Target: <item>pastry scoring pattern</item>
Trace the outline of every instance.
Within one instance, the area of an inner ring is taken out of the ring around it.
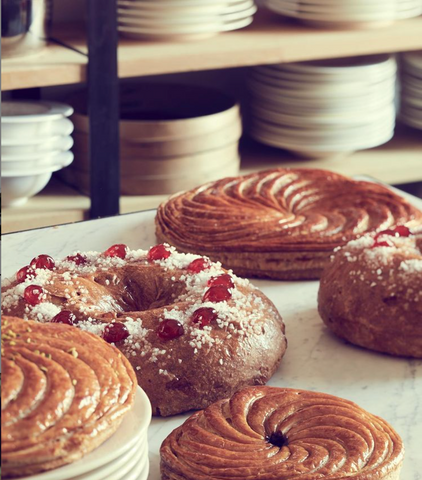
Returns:
[[[381,230],[397,224],[413,224],[422,221],[422,214],[405,200],[381,185],[365,182],[358,182],[334,173],[315,169],[276,169],[234,178],[226,178],[173,196],[159,207],[156,218],[157,236],[162,241],[166,241],[182,251],[190,251],[210,256],[214,260],[220,260],[226,268],[233,268],[237,274],[281,278],[298,278],[317,277],[323,266],[320,261],[326,261],[334,248],[367,232]],[[308,272],[294,273],[302,269]],[[283,261],[292,265],[282,265]]]
[[[67,325],[57,324],[45,324],[4,316],[2,320],[2,446],[2,478],[11,478],[29,475],[59,467],[77,460],[100,445],[116,431],[124,416],[133,405],[137,382],[136,377],[129,363],[119,351],[93,335]]]
[[[404,452],[401,439],[387,422],[363,410],[352,402],[326,394],[299,390],[265,387],[251,387],[238,392],[230,399],[217,402],[205,410],[195,413],[183,425],[172,432],[163,443],[161,450],[161,467],[163,480],[222,480],[238,478],[244,480],[307,480],[348,478],[357,480],[398,479]]]

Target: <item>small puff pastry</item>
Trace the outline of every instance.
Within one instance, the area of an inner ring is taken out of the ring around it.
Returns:
[[[120,352],[96,336],[62,324],[42,324],[13,317],[4,316],[2,320],[2,349],[1,428],[2,478],[14,478],[34,474],[59,467],[79,459],[100,445],[116,431],[125,415],[132,407],[137,384],[136,377],[130,364]]]
[[[363,410],[352,402],[328,394],[292,389],[264,387],[250,387],[236,393],[232,398],[217,402],[205,410],[196,413],[166,438],[161,447],[161,471],[163,480],[322,480],[352,479],[357,480],[398,480],[404,454],[403,444],[399,436],[387,422]]]

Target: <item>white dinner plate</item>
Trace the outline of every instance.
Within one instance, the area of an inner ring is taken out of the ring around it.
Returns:
[[[139,439],[144,437],[151,420],[152,412],[150,402],[144,391],[138,386],[133,409],[124,417],[121,425],[111,437],[99,447],[81,459],[73,463],[48,472],[43,473],[35,476],[22,478],[19,480],[68,480],[93,470],[120,457],[130,450],[136,444]]]
[[[1,153],[2,157],[6,155],[15,156],[21,156],[41,153],[45,154],[55,151],[66,151],[71,149],[73,145],[73,138],[68,135],[66,136],[58,136],[45,139],[44,138],[38,139],[36,138],[8,140],[2,139],[1,144]]]
[[[147,35],[167,36],[172,35],[183,35],[216,33],[240,29],[245,27],[251,24],[253,20],[253,16],[245,19],[220,25],[202,25],[178,28],[151,28],[134,26],[118,25],[118,30],[126,35],[130,35],[134,37],[138,35],[142,36]]]
[[[257,10],[256,6],[253,5],[245,10],[241,10],[236,12],[222,15],[202,17],[183,17],[171,16],[164,18],[145,18],[141,16],[136,16],[129,14],[119,14],[119,24],[124,25],[136,26],[150,28],[161,28],[165,26],[171,31],[175,28],[190,28],[192,24],[199,25],[210,26],[214,27],[215,25],[219,26],[238,20],[242,20],[255,14]]]

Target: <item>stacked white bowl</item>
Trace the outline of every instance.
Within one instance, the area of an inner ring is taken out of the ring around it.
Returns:
[[[149,469],[147,431],[151,418],[151,406],[148,398],[142,389],[138,387],[136,395],[134,407],[124,418],[118,430],[103,444],[80,460],[65,466],[40,474],[28,477],[22,477],[21,480],[147,480]]]
[[[296,152],[309,157],[326,157],[378,146],[390,140],[394,134],[395,120],[395,86],[397,65],[394,58],[387,55],[265,66],[253,68],[248,84],[251,94],[251,121],[250,130],[251,136],[262,143]]]
[[[422,12],[422,4],[420,0],[263,0],[265,5],[272,11],[285,16],[295,18],[305,23],[323,27],[343,27],[347,26],[352,28],[384,26],[392,23],[397,20],[419,16]]]
[[[67,117],[73,113],[72,107],[54,102],[40,101],[6,101],[1,104],[2,111],[1,126],[1,148],[2,206],[18,206],[24,204],[28,199],[42,190],[47,184],[54,172],[68,166],[73,160],[73,154],[69,151],[74,143],[71,134],[73,130],[73,124]]]
[[[402,122],[414,128],[422,130],[422,51],[402,54],[401,96],[400,119]]]
[[[253,0],[118,0],[118,30],[124,36],[134,38],[145,38],[177,40],[195,40],[210,37],[222,32],[240,29],[245,27],[252,23],[254,15],[257,9]]]
[[[239,106],[234,99],[216,90],[192,85],[140,83],[137,87],[127,87],[121,92],[120,121],[120,152],[121,192],[125,195],[145,195],[168,194],[192,188],[205,182],[238,174],[240,162],[238,144],[242,131],[242,126]],[[75,142],[74,150],[75,160],[71,167],[60,172],[63,178],[87,194],[90,188],[89,121],[86,110],[86,102],[83,94],[75,96],[72,102],[75,107],[75,113],[72,118],[75,126],[74,138]]]

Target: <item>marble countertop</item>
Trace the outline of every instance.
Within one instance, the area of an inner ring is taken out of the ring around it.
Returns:
[[[287,352],[278,370],[269,383],[271,385],[322,391],[354,401],[370,412],[382,417],[392,424],[405,441],[406,453],[401,480],[422,480],[422,360],[408,360],[375,353],[349,345],[333,336],[324,326],[317,313],[317,298],[318,282],[286,282],[253,280],[255,284],[272,300],[279,310],[286,324],[288,343]],[[6,235],[2,236],[2,272],[3,278],[14,274],[18,268],[26,264],[37,254],[44,253],[57,257],[65,256],[75,250],[104,250],[114,243],[125,243],[132,248],[146,248],[156,243],[153,226],[155,211],[146,211],[127,215]],[[159,480],[159,447],[164,438],[175,428],[183,422],[187,414],[170,418],[154,418],[149,431],[149,455],[151,468],[149,480]],[[422,201],[414,198],[413,202],[422,209]]]

